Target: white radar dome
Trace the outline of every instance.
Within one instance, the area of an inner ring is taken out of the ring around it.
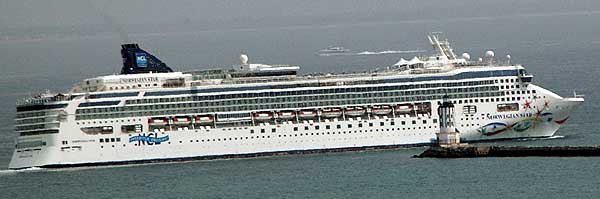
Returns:
[[[244,54],[242,54],[241,53],[240,58],[242,65],[246,65],[248,64],[248,60],[249,60],[248,56]]]
[[[462,54],[462,58],[466,60],[470,60],[471,56],[470,58],[470,54],[465,52],[465,53]]]
[[[507,60],[508,59],[511,59],[511,56],[510,55],[506,55]]]
[[[489,58],[494,57],[495,53],[493,52],[495,51],[489,50],[487,52],[486,50],[485,56],[487,57],[491,57]]]

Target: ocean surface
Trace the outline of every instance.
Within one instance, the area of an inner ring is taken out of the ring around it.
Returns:
[[[65,91],[82,79],[119,72],[121,66],[119,34],[102,34],[82,38],[0,41],[0,167],[0,198],[285,198],[598,198],[600,194],[600,157],[564,158],[542,158],[414,159],[410,156],[423,152],[424,148],[411,148],[395,150],[309,155],[298,155],[244,159],[54,170],[7,171],[14,144],[13,120],[16,100],[45,90]],[[534,77],[534,83],[564,96],[572,96],[574,91],[585,96],[586,102],[557,133],[553,139],[531,139],[504,141],[485,144],[535,146],[540,145],[600,145],[600,137],[598,116],[600,95],[600,27],[598,23],[600,12],[552,12],[533,15],[513,14],[505,16],[416,20],[396,20],[336,23],[321,25],[273,26],[257,28],[224,28],[182,31],[171,30],[130,34],[129,38],[156,55],[174,69],[183,71],[188,70],[231,66],[239,63],[239,54],[248,54],[252,63],[285,64],[301,65],[303,74],[315,73],[363,71],[392,65],[402,57],[406,59],[416,55],[426,55],[431,51],[425,34],[440,30],[450,39],[457,54],[468,52],[475,58],[482,56],[486,49],[494,49],[498,60],[504,60],[507,53],[512,56],[511,62],[523,64]],[[369,53],[358,55],[321,57],[315,55],[315,51],[333,45],[343,46],[356,52],[429,51],[425,53]]]

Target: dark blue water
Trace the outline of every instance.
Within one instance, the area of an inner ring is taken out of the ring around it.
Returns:
[[[596,157],[580,158],[492,158],[447,160],[433,159],[411,159],[412,155],[420,153],[423,147],[402,150],[276,157],[249,159],[206,161],[183,163],[22,172],[0,171],[0,198],[127,198],[326,198],[472,198],[594,198],[600,195],[600,159]],[[535,83],[565,96],[572,95],[573,90],[586,95],[586,102],[558,133],[563,139],[516,140],[493,143],[507,145],[600,145],[597,119],[599,92],[600,29],[596,24],[600,16],[599,12],[575,12],[565,14],[521,15],[433,20],[352,22],[313,26],[281,26],[252,29],[226,29],[129,35],[134,40],[177,70],[189,70],[238,64],[239,53],[247,53],[253,63],[288,64],[301,65],[303,73],[342,71],[361,71],[394,64],[400,57],[409,58],[415,54],[395,55],[321,57],[313,55],[316,50],[332,45],[341,45],[350,49],[371,51],[429,49],[425,34],[434,31],[443,31],[452,42],[457,53],[468,51],[474,58],[493,48],[499,58],[511,53],[513,63],[522,63],[535,77]],[[120,42],[117,35],[108,34],[82,39],[0,42],[0,159],[0,168],[6,168],[10,159],[15,134],[12,128],[15,101],[34,91],[53,90],[67,90],[80,79],[119,72],[120,66]]]

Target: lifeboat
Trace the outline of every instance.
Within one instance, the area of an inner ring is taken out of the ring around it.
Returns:
[[[298,116],[301,118],[312,118],[316,117],[317,114],[316,111],[312,110],[305,110],[303,111],[299,111]]]
[[[162,118],[149,118],[148,120],[148,124],[151,125],[166,125],[168,122],[168,118],[164,118],[160,117]]]
[[[413,105],[411,104],[399,104],[399,105],[395,107],[395,111],[399,113],[411,113],[413,110]]]
[[[180,116],[178,117],[174,117],[173,119],[173,123],[176,124],[186,124],[191,123],[191,119],[190,117],[182,116],[184,117]]]
[[[347,116],[353,116],[351,117],[361,116],[365,114],[366,110],[362,107],[350,107],[345,109],[345,112]]]
[[[291,111],[282,111],[277,113],[278,117],[278,118],[286,120],[290,120],[295,118],[295,112]]]
[[[322,117],[331,118],[336,118],[341,116],[342,112],[340,108],[331,108],[329,109],[324,109],[320,112],[322,113],[321,115]]]
[[[254,120],[269,120],[273,118],[273,116],[271,112],[260,112],[258,113],[254,113]]]
[[[211,116],[196,116],[195,118],[195,122],[198,123],[212,123],[214,120],[215,119]]]
[[[386,105],[382,105],[378,106],[373,106],[373,108],[371,110],[372,113],[378,115],[386,115],[390,113],[392,109],[391,108],[390,106]]]

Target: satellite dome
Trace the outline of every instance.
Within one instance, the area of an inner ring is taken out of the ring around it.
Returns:
[[[480,62],[484,61],[482,60],[484,59],[480,57],[478,60]]]
[[[246,65],[248,64],[248,60],[249,60],[248,56],[244,54],[242,54],[241,53],[240,58],[242,65]]]
[[[462,54],[463,59],[467,60],[471,60],[469,59],[471,58],[469,53],[466,52]]]
[[[507,55],[506,56],[507,59],[511,59],[511,57],[509,54]]]
[[[495,53],[493,52],[495,51],[489,50],[487,52],[486,50],[485,56],[487,57],[491,57],[489,58],[494,57]]]

